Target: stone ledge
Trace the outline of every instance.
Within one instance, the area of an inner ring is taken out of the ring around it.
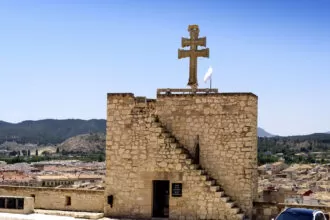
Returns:
[[[55,210],[36,209],[34,209],[35,213],[40,214],[50,215],[59,216],[67,216],[75,218],[90,219],[99,219],[104,217],[104,213],[86,212],[71,211]]]
[[[109,96],[113,96],[126,97],[124,96],[134,97],[134,94],[132,93],[107,93],[108,98]]]
[[[197,89],[194,91],[191,89],[173,89],[167,88],[169,89],[157,89],[157,99],[158,97],[162,97],[187,96],[185,97],[194,96],[253,96],[257,98],[259,97],[253,93],[249,92],[229,93],[220,93],[219,94],[218,89]],[[108,98],[109,97],[116,97],[114,96],[121,97],[129,97],[136,98],[133,93],[107,93]],[[146,98],[147,103],[148,102],[154,102],[157,100],[153,99],[150,99]]]
[[[153,99],[147,98],[144,96],[136,96],[135,98],[135,102],[138,103],[155,103],[156,101],[156,99]]]
[[[267,202],[257,201],[253,201],[253,206],[263,205],[267,205],[276,206],[280,203],[272,202]]]
[[[37,187],[19,186],[1,185],[0,187],[0,191],[2,189],[8,189],[13,191],[16,190],[30,190],[47,191],[57,191],[74,192],[79,192],[96,193],[104,193],[104,190],[94,190],[82,189],[66,188],[62,188],[44,187]]]
[[[202,93],[203,94],[208,93],[218,93],[218,89],[211,89],[207,88],[199,89],[192,90],[194,89],[172,88],[160,88],[158,89],[157,90],[157,95],[168,94],[187,94],[198,94]]]
[[[216,89],[216,92],[215,90],[211,91],[211,90],[204,89],[200,91],[197,90],[196,93],[193,93],[191,89],[186,89],[186,91],[181,91],[181,93],[177,93],[182,89],[175,90],[177,89],[171,89],[167,90],[162,89],[160,90],[161,91],[157,90],[157,98],[168,97],[184,97],[203,96],[218,96],[216,97],[223,96],[252,96],[258,98],[258,96],[253,93],[249,92],[233,93],[218,93]],[[171,92],[174,90],[175,93]]]

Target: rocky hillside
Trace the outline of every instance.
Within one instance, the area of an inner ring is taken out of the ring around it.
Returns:
[[[77,153],[84,152],[82,153],[95,152],[104,152],[105,150],[105,141],[106,141],[104,133],[97,133],[93,134],[88,134],[78,135],[70,138],[65,141],[57,146],[60,150],[60,151],[73,152]]]
[[[90,133],[86,134],[79,135],[69,138],[63,142],[59,144],[40,145],[34,144],[22,144],[15,142],[5,142],[0,145],[0,155],[2,151],[9,151],[7,152],[16,151],[30,151],[31,155],[35,155],[36,149],[41,153],[46,150],[51,153],[55,153],[59,149],[61,153],[63,151],[69,153],[94,153],[105,152],[105,133]]]

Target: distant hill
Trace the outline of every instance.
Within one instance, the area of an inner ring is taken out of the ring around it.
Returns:
[[[263,129],[259,127],[258,126],[257,134],[258,132],[258,137],[272,137],[276,135],[274,135],[269,133]]]
[[[39,144],[58,144],[69,138],[80,134],[95,133],[105,133],[106,127],[106,120],[102,119],[99,120],[95,119],[90,120],[70,119],[64,120],[44,119],[46,120],[30,121],[25,121],[18,123],[8,123],[0,120],[0,144],[8,141],[12,141],[23,144],[28,143]]]
[[[96,152],[105,152],[106,140],[106,138],[105,133],[95,133],[91,134],[84,134],[75,136],[68,139],[56,146],[61,150],[63,150],[69,152],[81,153],[81,152],[85,153]]]
[[[308,163],[313,162],[317,159],[323,160],[327,162],[330,155],[330,134],[322,133],[315,133],[315,134],[283,137],[277,136],[271,138],[259,137],[258,142],[258,155],[260,163],[266,162],[265,155],[281,153],[284,155],[284,159],[289,163],[294,162],[306,162]],[[301,156],[301,154],[305,155],[307,156]],[[316,155],[321,154],[322,155]]]

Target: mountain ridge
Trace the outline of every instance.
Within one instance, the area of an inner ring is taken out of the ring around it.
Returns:
[[[268,132],[264,129],[260,127],[258,127],[257,131],[258,137],[273,137],[276,136]]]
[[[34,153],[38,149],[40,153],[44,151],[55,152],[58,150],[63,153],[85,154],[104,153],[106,144],[106,119],[92,119],[88,120],[76,119],[45,119],[36,121],[28,120],[17,123],[8,123],[0,120],[0,150],[16,151],[24,149]],[[287,161],[301,161],[301,157],[294,155],[298,153],[308,153],[309,161],[313,161],[309,158],[315,159],[311,152],[327,152],[330,147],[330,132],[305,135],[281,136],[273,135],[262,128],[258,127],[258,159],[261,164],[274,159],[274,157],[269,157],[270,154],[274,155],[278,153],[283,153]]]
[[[16,123],[12,123],[0,120],[0,144],[6,141],[15,141],[19,143],[49,144],[57,144],[61,143],[67,139],[78,135],[90,133],[106,133],[106,119],[90,119],[86,120],[82,119],[54,119],[46,118],[48,119],[34,120],[26,120]],[[265,137],[269,138],[278,136],[271,133],[260,127],[259,126],[257,132],[259,137]],[[294,136],[309,136],[307,135],[291,135]],[[330,132],[325,132],[325,134],[330,134]]]
[[[92,119],[88,120],[76,119],[44,119],[35,121],[31,120],[27,120],[17,123],[8,123],[0,120],[0,144],[6,141],[14,141],[18,143],[52,144],[56,144],[60,143],[69,138],[80,134],[93,133],[105,133],[106,127],[106,120],[102,119]]]

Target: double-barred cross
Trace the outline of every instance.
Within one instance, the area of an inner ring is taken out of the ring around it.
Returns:
[[[190,46],[190,50],[185,50],[179,49],[178,52],[178,57],[179,59],[189,57],[190,59],[190,65],[189,76],[188,85],[192,87],[194,89],[196,89],[198,85],[197,76],[197,58],[200,57],[209,57],[209,48],[198,50],[198,46],[201,46],[206,47],[206,37],[199,38],[199,29],[198,25],[190,25],[188,26],[188,30],[190,33],[190,39],[188,38],[182,38],[182,47],[186,47]]]

